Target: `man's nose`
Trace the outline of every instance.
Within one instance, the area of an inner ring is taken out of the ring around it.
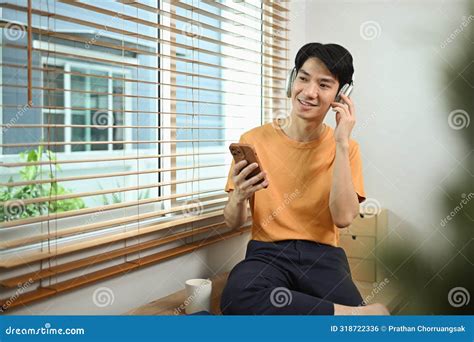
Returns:
[[[318,88],[316,84],[308,84],[304,87],[303,91],[303,95],[306,97],[304,98],[316,98],[318,95]]]

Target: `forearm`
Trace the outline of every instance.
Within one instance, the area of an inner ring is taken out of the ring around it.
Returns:
[[[359,204],[358,199],[352,180],[349,156],[349,145],[337,143],[336,146],[336,153],[332,184],[330,193],[329,204],[331,214],[334,223],[338,228],[348,227],[359,212]]]
[[[240,201],[236,198],[234,190],[230,194],[228,202],[224,210],[224,217],[226,225],[230,228],[235,229],[239,228],[246,222],[248,214],[247,209],[247,199]]]

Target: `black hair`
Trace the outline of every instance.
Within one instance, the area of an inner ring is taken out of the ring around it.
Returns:
[[[323,63],[336,78],[339,82],[339,90],[343,85],[352,81],[352,77],[354,72],[352,56],[348,50],[337,44],[324,44],[313,42],[314,43],[309,43],[300,48],[295,58],[295,63],[296,71],[298,72],[308,58],[317,58]]]

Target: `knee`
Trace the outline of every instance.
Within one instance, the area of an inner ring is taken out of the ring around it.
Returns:
[[[223,315],[252,315],[259,314],[259,309],[261,305],[259,303],[259,298],[265,298],[261,293],[266,289],[259,289],[252,285],[246,285],[241,281],[229,279],[222,293],[220,307],[221,311]]]

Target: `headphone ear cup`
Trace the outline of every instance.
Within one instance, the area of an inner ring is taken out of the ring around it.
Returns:
[[[296,77],[296,68],[293,68],[288,74],[286,82],[286,94],[288,98],[291,98],[291,92],[293,83]]]

